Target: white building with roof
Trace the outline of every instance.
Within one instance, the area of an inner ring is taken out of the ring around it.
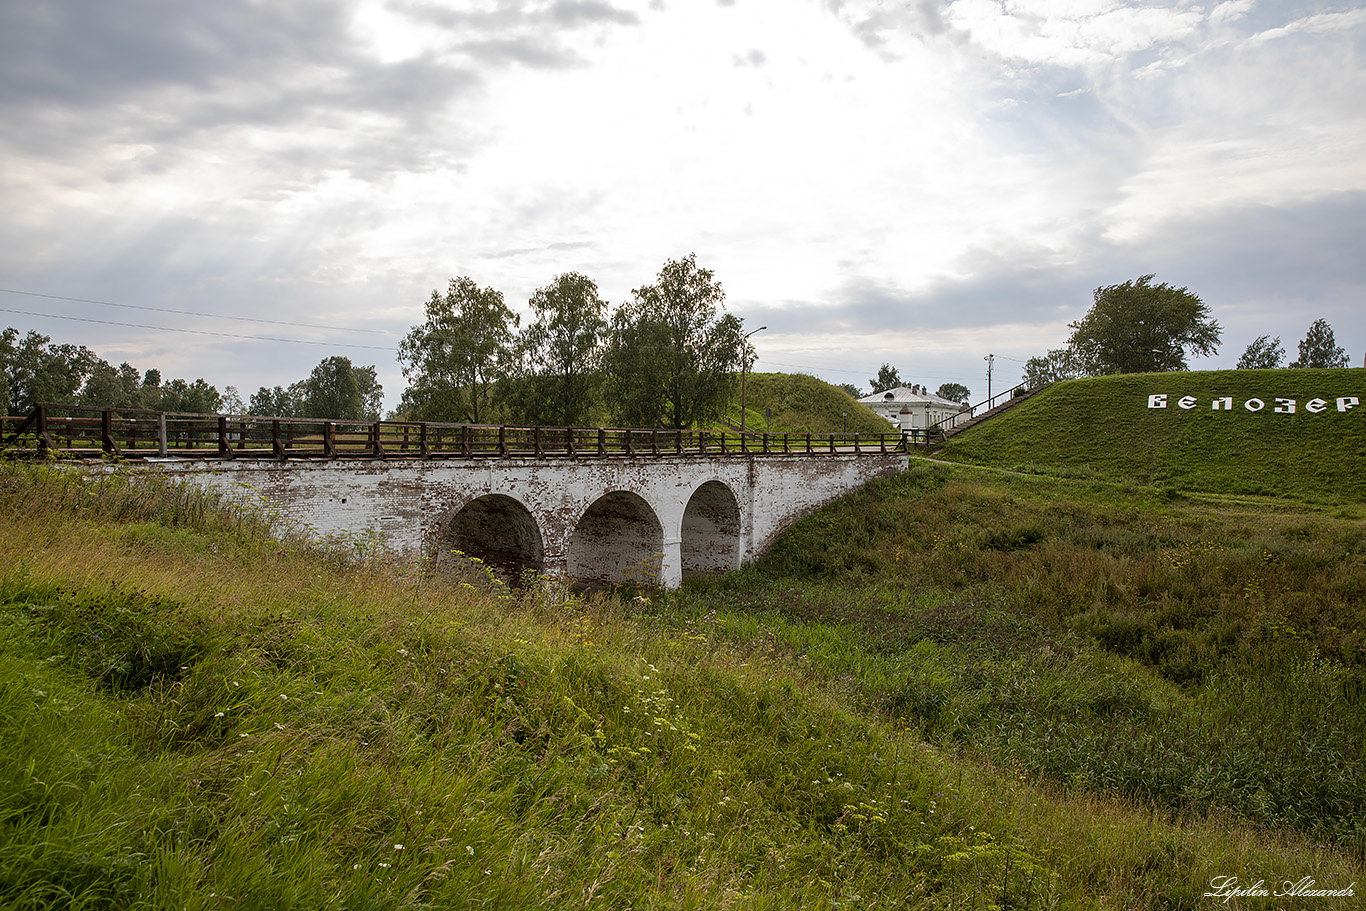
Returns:
[[[922,429],[949,418],[963,410],[965,406],[931,393],[923,386],[915,385],[909,387],[898,387],[860,398],[860,402],[871,408],[901,430]]]

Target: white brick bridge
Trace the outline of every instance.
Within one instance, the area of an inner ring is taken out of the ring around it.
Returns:
[[[350,423],[237,416],[143,414],[45,406],[24,419],[6,417],[3,440],[7,456],[54,452],[106,466],[131,461],[239,499],[267,501],[289,524],[317,535],[377,539],[399,554],[449,560],[457,550],[513,575],[527,569],[555,578],[596,583],[630,582],[676,586],[687,577],[724,572],[759,554],[798,517],[876,477],[893,475],[906,468],[906,443],[900,435],[739,434],[597,429],[491,427],[387,422]]]

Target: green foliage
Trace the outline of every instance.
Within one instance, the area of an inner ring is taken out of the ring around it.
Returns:
[[[1096,376],[1110,374],[1186,370],[1186,354],[1207,356],[1217,353],[1221,326],[1210,317],[1208,305],[1186,288],[1176,288],[1163,283],[1152,285],[1153,274],[1147,274],[1136,280],[1096,289],[1092,308],[1082,320],[1068,325],[1073,331],[1068,343],[1086,374]]]
[[[51,339],[32,330],[20,341],[16,330],[7,327],[0,335],[0,403],[10,415],[28,414],[37,403],[78,404],[119,409],[138,409],[204,413],[217,412],[224,401],[218,390],[201,378],[191,383],[179,378],[162,384],[160,372],[154,369],[142,374],[126,362],[115,368],[83,346],[51,343]]]
[[[876,377],[870,380],[871,392],[874,394],[884,392],[902,386],[904,382],[899,375],[899,371],[888,363],[884,363],[879,369]]]
[[[529,302],[536,319],[517,340],[518,365],[511,383],[513,408],[520,422],[554,426],[586,426],[601,408],[601,346],[607,331],[606,304],[598,295],[597,285],[584,275],[572,272],[557,276],[550,286],[537,290]]]
[[[1116,376],[1071,381],[1052,386],[1023,403],[947,442],[939,456],[947,460],[1067,476],[1085,476],[1169,486],[1173,489],[1286,497],[1319,503],[1359,503],[1366,499],[1366,477],[1342,468],[1356,463],[1366,450],[1365,395],[1355,372],[1316,370],[1247,370]],[[1363,404],[1345,413],[1337,412],[1336,398],[1356,396]],[[1297,402],[1295,414],[1273,412],[1279,397]],[[1148,408],[1149,394],[1168,394],[1167,409]],[[1326,410],[1316,415],[1304,406],[1317,397],[1326,401]],[[1249,412],[1243,404],[1254,397],[1267,403],[1262,411]],[[1213,402],[1232,396],[1233,410],[1213,410]],[[1178,401],[1187,395],[1197,402],[1191,410],[1181,409]]]
[[[940,386],[935,394],[941,398],[962,404],[969,404],[971,395],[970,388],[958,383],[945,383]]]
[[[1275,369],[1283,367],[1285,363],[1286,354],[1279,337],[1271,338],[1265,335],[1254,340],[1240,357],[1236,365],[1236,369]]]
[[[375,366],[355,367],[347,357],[333,356],[322,360],[304,381],[292,388],[299,417],[304,417],[346,420],[379,420],[384,391],[378,380]]]
[[[1318,319],[1312,324],[1305,337],[1298,344],[1298,357],[1290,366],[1297,369],[1306,368],[1341,368],[1349,366],[1349,359],[1344,349],[1337,345],[1332,328],[1325,319]]]
[[[914,465],[905,475],[875,483],[800,521],[748,571],[679,595],[694,609],[758,615],[786,648],[807,657],[810,672],[856,690],[867,704],[909,720],[935,742],[962,745],[1031,776],[1043,775],[1067,787],[1119,793],[1182,813],[1215,810],[1366,850],[1366,800],[1356,783],[1366,779],[1366,614],[1366,541],[1359,513],[1336,521],[1316,510],[1173,501],[1159,490]]]
[[[1084,794],[1097,762],[1156,762],[1164,750],[1113,749],[1068,781],[1079,797],[1031,784],[1030,754],[1060,722],[1144,727],[1188,698],[1131,659],[1090,650],[1074,667],[1065,660],[1084,635],[1052,641],[1049,623],[969,592],[956,604],[938,587],[907,588],[909,539],[886,536],[915,526],[910,509],[941,531],[977,515],[984,523],[918,557],[965,571],[963,544],[996,527],[1042,527],[1044,538],[1006,550],[982,550],[992,560],[1034,559],[1067,529],[1086,529],[1086,503],[979,488],[963,472],[925,466],[815,520],[840,544],[845,528],[865,542],[872,588],[781,579],[752,571],[676,594],[653,593],[628,601],[541,588],[485,594],[410,571],[280,543],[225,511],[187,521],[184,494],[131,479],[84,485],[80,475],[42,466],[0,465],[0,544],[12,559],[0,566],[0,904],[7,908],[112,907],[233,907],[778,908],[1199,907],[1199,886],[1232,869],[1292,881],[1312,869],[1320,882],[1350,882],[1354,862],[1330,849],[1191,817],[1175,821]],[[947,743],[975,744],[973,724],[1000,771],[921,743],[911,726]],[[1149,517],[1137,516],[1105,546],[1128,548]],[[106,669],[126,664],[154,670],[118,684]],[[1137,505],[1122,499],[1107,506],[1127,518]],[[95,634],[116,644],[84,653]],[[1244,698],[1226,716],[1255,710]],[[1063,755],[1068,739],[1041,752]]]
[[[633,299],[618,309],[613,318],[603,362],[609,397],[618,421],[624,426],[686,428],[715,417],[730,399],[744,353],[741,320],[723,312],[724,292],[711,271],[697,266],[694,253],[681,260],[666,261],[655,283],[633,290]]]
[[[1085,370],[1078,360],[1077,354],[1071,347],[1051,350],[1044,356],[1031,357],[1026,363],[1022,380],[1032,388],[1052,383],[1081,377],[1085,374]]]
[[[502,293],[491,287],[480,289],[471,278],[452,278],[444,297],[434,290],[426,306],[426,322],[413,328],[400,344],[398,358],[404,374],[411,384],[403,393],[400,409],[410,420],[479,422],[490,419],[491,393],[497,381],[504,375],[514,341],[513,330],[521,319],[505,305]]]
[[[746,422],[750,430],[760,430],[769,425],[773,432],[812,433],[828,434],[842,432],[846,425],[850,433],[886,433],[892,429],[886,421],[866,406],[849,399],[841,389],[805,374],[749,373],[746,380],[749,411]],[[771,422],[765,420],[765,409],[770,409],[773,416]],[[730,415],[733,424],[739,424],[738,412]]]

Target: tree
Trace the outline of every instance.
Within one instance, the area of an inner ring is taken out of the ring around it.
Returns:
[[[898,369],[885,362],[879,369],[876,378],[870,380],[871,390],[873,394],[884,392],[902,386],[903,382],[899,375]]]
[[[52,344],[49,337],[31,330],[20,340],[17,329],[7,328],[0,334],[0,388],[6,395],[5,407],[7,415],[29,414],[37,403],[73,403],[89,376],[102,361],[86,347],[67,344]]]
[[[1284,367],[1286,354],[1279,336],[1273,339],[1263,334],[1248,346],[1236,364],[1234,369],[1274,369]]]
[[[857,399],[861,398],[863,395],[862,391],[857,387],[849,383],[842,383],[837,387],[848,393],[852,398]]]
[[[1337,346],[1332,328],[1325,319],[1319,318],[1312,324],[1305,338],[1299,342],[1298,349],[1299,357],[1289,366],[1296,369],[1307,368],[1340,368],[1349,366],[1349,359],[1344,349]]]
[[[143,385],[141,374],[126,361],[116,368],[100,358],[87,376],[76,400],[81,404],[114,409],[141,409],[149,407],[147,392]]]
[[[206,414],[219,412],[223,402],[222,396],[215,387],[209,384],[202,378],[198,378],[192,383],[179,379],[174,379],[160,387],[159,402],[153,406],[154,410],[173,412]]]
[[[571,272],[558,275],[549,286],[537,290],[529,302],[536,319],[517,340],[517,374],[511,398],[528,423],[558,426],[582,426],[586,424],[599,400],[601,349],[607,331],[606,304],[598,295],[597,284],[582,274]]]
[[[299,417],[294,393],[298,383],[287,389],[278,385],[272,388],[261,386],[250,398],[247,404],[247,412],[252,415],[267,417]]]
[[[666,261],[654,284],[634,289],[632,301],[622,306],[613,317],[604,356],[604,372],[616,417],[625,425],[645,427],[665,425],[677,429],[686,428],[719,412],[731,395],[745,349],[741,320],[730,314],[718,314],[724,307],[724,291],[710,270],[697,267],[694,253],[684,259]]]
[[[1187,289],[1152,283],[1154,275],[1148,274],[1136,280],[1095,289],[1093,307],[1082,320],[1068,324],[1073,332],[1068,344],[1085,374],[1095,376],[1116,373],[1158,372],[1187,369],[1186,354],[1208,356],[1217,353],[1221,330],[1220,325],[1210,317],[1207,305]]]
[[[964,405],[969,404],[971,393],[969,388],[959,383],[945,383],[940,386],[935,394],[941,398]]]
[[[1044,356],[1031,357],[1026,363],[1024,374],[1022,378],[1031,388],[1054,382],[1077,378],[1086,375],[1078,363],[1075,352],[1070,348],[1052,349]]]
[[[505,305],[502,293],[490,287],[482,289],[469,277],[452,278],[444,297],[434,290],[426,306],[426,321],[412,329],[400,344],[398,359],[410,386],[403,392],[401,408],[411,420],[480,422],[490,412],[492,388],[510,359],[514,330],[520,319]]]
[[[356,368],[347,357],[333,356],[324,359],[312,371],[308,377],[290,389],[298,416],[338,420],[379,420],[383,393],[374,365]]]

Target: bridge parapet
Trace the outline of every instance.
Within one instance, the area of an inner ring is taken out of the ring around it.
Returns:
[[[0,450],[8,457],[57,456],[84,458],[229,460],[234,459],[463,459],[706,458],[759,455],[889,454],[909,451],[904,433],[805,434],[614,428],[526,427],[406,421],[347,421],[243,415],[192,414],[41,404],[27,417],[0,417]]]

